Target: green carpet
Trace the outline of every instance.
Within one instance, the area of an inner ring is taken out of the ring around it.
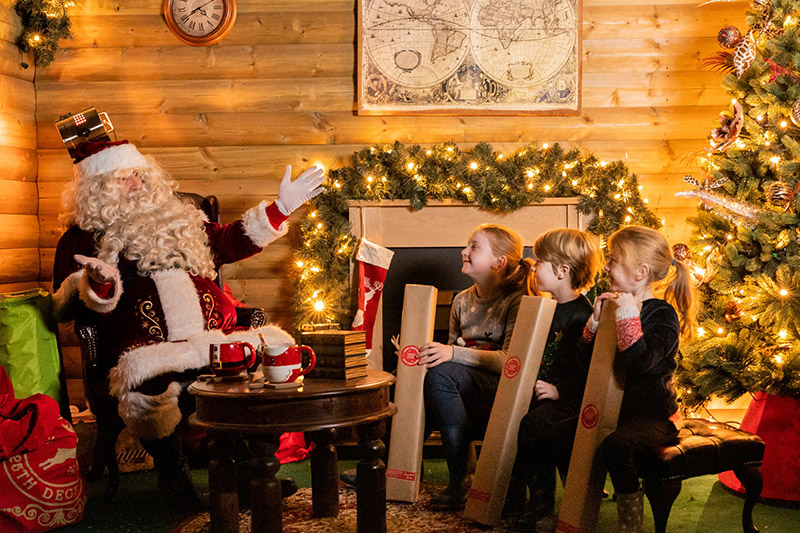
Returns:
[[[156,475],[152,472],[122,474],[117,501],[109,503],[102,500],[105,479],[89,484],[89,498],[83,523],[60,531],[134,532],[168,532],[193,514],[167,508],[155,497]],[[732,494],[719,483],[714,475],[686,480],[671,512],[668,527],[669,532],[713,533],[741,531],[741,512],[743,500]],[[761,532],[800,532],[800,510],[759,504],[754,509],[754,522]],[[310,470],[308,461],[281,466],[279,477],[293,477],[302,488],[310,486]],[[616,532],[616,503],[605,499],[601,505],[598,532]],[[447,477],[446,467],[442,459],[425,460],[424,480],[428,483],[445,484]],[[207,492],[207,470],[193,470],[193,479],[200,489]],[[649,506],[645,504],[645,531],[653,532],[652,517]],[[340,470],[354,467],[357,461],[339,461]],[[612,490],[609,481],[606,489]],[[556,498],[561,496],[560,488]]]

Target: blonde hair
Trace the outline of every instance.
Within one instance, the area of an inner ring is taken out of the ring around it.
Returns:
[[[497,257],[506,257],[506,265],[501,286],[503,290],[510,292],[522,289],[529,295],[536,294],[534,286],[533,261],[529,258],[523,258],[523,247],[522,240],[517,232],[503,225],[486,223],[479,226],[472,233],[482,232],[487,238],[493,254]]]
[[[688,267],[680,261],[674,259],[672,250],[666,238],[656,230],[639,226],[631,226],[620,229],[610,236],[608,242],[609,252],[614,254],[621,265],[631,273],[641,264],[649,267],[650,283],[663,282],[658,285],[664,286],[664,299],[671,303],[678,312],[681,324],[681,337],[691,338],[696,322],[696,304],[697,300],[694,287]]]
[[[194,274],[212,279],[216,277],[215,267],[204,226],[205,215],[199,210],[176,197],[173,193],[178,184],[149,156],[149,167],[133,169],[120,169],[107,174],[84,176],[77,175],[63,193],[62,200],[65,210],[59,219],[65,226],[78,225],[81,229],[95,233],[99,247],[98,258],[115,266],[118,262],[120,253],[136,264],[140,275],[171,268],[179,268]],[[136,171],[142,180],[142,188],[127,193],[117,179]]]
[[[567,265],[570,270],[570,280],[572,289],[580,291],[591,286],[600,268],[600,260],[597,248],[589,234],[575,229],[561,228],[548,231],[538,237],[533,246],[534,255],[537,260],[551,263],[555,274],[559,265]]]

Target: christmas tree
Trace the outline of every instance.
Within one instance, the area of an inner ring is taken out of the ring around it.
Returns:
[[[712,393],[730,401],[747,393],[762,392],[782,396],[800,397],[800,215],[800,76],[800,0],[754,0],[747,13],[747,29],[742,31],[730,25],[719,30],[718,43],[728,50],[708,59],[707,64],[728,72],[722,84],[732,97],[730,107],[720,115],[720,126],[711,131],[710,146],[697,157],[700,173],[684,178],[692,189],[678,195],[698,197],[702,202],[697,215],[689,221],[695,226],[690,248],[677,244],[676,255],[683,255],[695,274],[702,303],[695,340],[683,346],[677,377],[686,407],[702,405]]]

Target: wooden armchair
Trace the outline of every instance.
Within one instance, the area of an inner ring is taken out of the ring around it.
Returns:
[[[108,468],[109,478],[105,493],[105,500],[112,500],[116,497],[119,483],[119,472],[115,449],[117,439],[124,428],[124,424],[117,411],[117,399],[109,395],[108,369],[99,353],[100,333],[98,327],[91,323],[81,323],[75,322],[75,330],[80,345],[84,386],[87,400],[97,422],[97,431],[92,465],[87,478],[94,481],[101,478]],[[198,194],[177,192],[176,195],[188,202],[192,203],[204,212],[210,221],[219,223],[220,219],[218,200],[215,196],[204,197]],[[266,325],[267,317],[263,309],[236,307],[237,327],[254,328]],[[215,282],[223,289],[223,283],[220,269]]]

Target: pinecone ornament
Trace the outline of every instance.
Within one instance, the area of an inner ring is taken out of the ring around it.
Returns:
[[[724,316],[727,322],[731,323],[738,319],[742,316],[742,311],[738,304],[735,300],[730,300],[726,305]]]
[[[734,53],[734,58],[733,62],[737,78],[741,78],[742,74],[749,68],[755,58],[756,53],[755,49],[755,45],[751,35],[749,34],[737,44]]]
[[[780,181],[776,181],[767,188],[766,197],[769,203],[775,206],[784,207],[790,202],[793,197],[793,190],[786,182]]]
[[[720,30],[717,37],[719,43],[723,48],[730,49],[735,48],[742,38],[740,31],[735,26],[726,26]]]

